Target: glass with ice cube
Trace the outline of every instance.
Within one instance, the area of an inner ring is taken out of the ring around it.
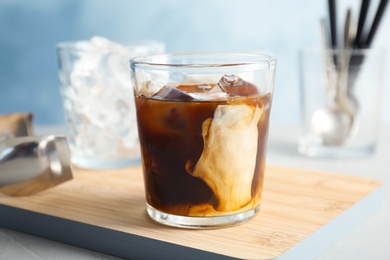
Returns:
[[[134,58],[130,62],[135,99],[144,177],[147,211],[150,217],[156,221],[167,225],[188,228],[214,228],[240,224],[255,216],[260,208],[265,166],[266,146],[276,63],[276,59],[270,56],[258,54],[213,53],[192,53],[188,54],[163,54]]]
[[[140,42],[122,45],[101,37],[94,37],[89,41],[65,42],[57,44],[56,51],[59,69],[59,76],[61,84],[61,92],[66,120],[68,142],[71,150],[71,159],[74,164],[80,167],[94,169],[123,167],[132,165],[140,162],[139,142],[136,123],[134,98],[128,66],[129,59],[135,56],[160,53],[164,52],[164,43],[153,41]]]

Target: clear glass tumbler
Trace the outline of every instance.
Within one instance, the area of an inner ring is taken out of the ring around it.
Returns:
[[[160,53],[164,52],[164,44],[160,42],[150,41],[131,43],[123,46],[100,37],[94,37],[89,41],[65,42],[57,44],[56,49],[61,87],[67,130],[67,137],[71,152],[71,162],[80,167],[94,169],[113,168],[129,166],[140,162],[140,157],[133,91],[128,66],[129,59],[136,56]]]
[[[383,49],[335,50],[322,50],[310,48],[304,50],[300,53],[301,85],[301,100],[302,132],[297,149],[300,153],[310,157],[339,158],[356,158],[372,154],[375,150],[380,127],[381,95],[383,84],[385,53]]]
[[[273,93],[276,59],[270,56],[257,54],[223,53],[188,53],[147,56],[135,58],[130,61],[135,98],[145,186],[147,211],[151,218],[166,225],[188,228],[211,228],[235,225],[246,221],[256,215],[260,208],[269,120]]]

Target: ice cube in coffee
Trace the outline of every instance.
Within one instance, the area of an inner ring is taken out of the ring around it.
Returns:
[[[261,88],[235,74],[222,74],[219,80],[212,82],[191,82],[167,83],[153,94],[146,89],[135,91],[135,99],[139,133],[142,155],[146,197],[149,215],[156,220],[164,223],[162,217],[156,217],[155,212],[184,219],[191,218],[196,220],[189,223],[166,223],[172,225],[194,227],[197,220],[236,215],[250,211],[256,213],[260,204],[265,163],[266,144],[272,96],[272,92],[262,92]],[[216,226],[224,225],[223,223],[214,225],[207,222],[199,222],[199,227]],[[138,89],[148,88],[150,81],[137,84]]]

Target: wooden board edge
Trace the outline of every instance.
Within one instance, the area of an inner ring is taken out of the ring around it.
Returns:
[[[55,217],[35,212],[0,204],[0,207],[2,227],[70,245],[126,259],[167,259],[174,258],[179,259],[184,257],[187,259],[208,259],[227,260],[238,259],[231,257],[171,243],[150,238],[135,235],[75,221]],[[17,223],[14,219],[18,219]]]

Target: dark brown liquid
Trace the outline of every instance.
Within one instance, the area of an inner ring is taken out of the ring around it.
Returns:
[[[207,204],[216,209],[218,205],[218,200],[211,189],[202,179],[192,176],[186,169],[186,164],[196,165],[202,153],[204,146],[202,134],[202,123],[213,116],[218,105],[226,105],[228,101],[188,101],[155,99],[136,96],[137,117],[143,164],[147,204],[157,209],[167,213],[186,216],[191,205]],[[257,125],[258,133],[258,141],[255,171],[253,177],[251,195],[256,200],[260,199],[263,177],[265,154],[271,98],[269,94],[265,96],[241,97],[236,103],[263,108],[263,113]],[[192,86],[186,90],[191,91]],[[185,85],[180,88],[186,89]]]

